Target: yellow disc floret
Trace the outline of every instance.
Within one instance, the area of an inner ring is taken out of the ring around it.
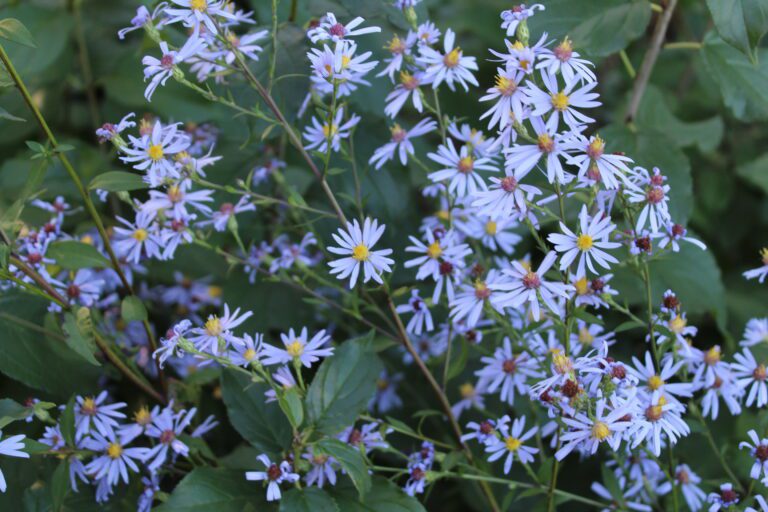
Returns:
[[[505,440],[505,446],[509,452],[516,452],[522,446],[522,442],[520,439],[513,437],[507,437]]]
[[[580,234],[577,239],[577,248],[582,251],[589,251],[593,246],[593,239],[590,235],[586,234]]]
[[[147,152],[151,160],[156,161],[161,160],[164,156],[164,154],[162,146],[158,144],[150,145]]]
[[[609,426],[605,423],[600,421],[596,421],[592,427],[591,430],[592,437],[598,440],[598,441],[602,441],[609,437],[611,433]]]
[[[360,261],[366,261],[369,257],[370,253],[368,248],[364,244],[360,244],[353,248],[352,256],[355,260]]]

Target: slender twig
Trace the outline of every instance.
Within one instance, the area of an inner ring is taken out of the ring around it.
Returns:
[[[272,45],[270,57],[269,72],[267,86],[267,92],[271,94],[276,69],[277,55],[277,44],[278,22],[277,10],[278,6],[278,0],[272,0],[271,5],[272,9],[271,38]]]
[[[312,172],[320,182],[321,186],[337,217],[342,224],[346,225],[347,221],[345,216],[325,178],[305,148],[299,137],[278,106],[271,95],[251,71],[240,51],[229,41],[224,39],[229,48],[235,55],[237,64],[247,79],[268,107],[273,113],[288,136],[290,142],[299,152]]]
[[[689,42],[676,42],[668,43],[663,46],[664,49],[679,49],[700,50],[702,47],[702,42],[691,41]]]
[[[148,395],[160,403],[166,403],[166,399],[149,385],[148,383],[135,374],[121,358],[111,350],[108,343],[102,338],[100,334],[94,332],[94,339],[97,345],[111,363],[127,378]]]
[[[626,123],[631,123],[635,118],[638,110],[645,90],[648,84],[652,71],[661,49],[672,16],[678,0],[670,0],[661,13],[654,30],[649,48],[646,53],[636,80],[633,89],[626,118]]]
[[[132,285],[125,275],[118,259],[112,247],[109,236],[90,196],[77,173],[64,152],[58,150],[59,146],[57,140],[47,123],[40,110],[35,103],[24,83],[2,45],[0,45],[0,59],[47,138],[66,171],[75,185],[84,202],[85,207],[92,219],[98,231],[110,260],[113,268],[117,274],[123,286],[130,295],[135,295]],[[156,350],[157,343],[148,320],[143,320],[143,325],[152,351]],[[155,362],[157,366],[159,379],[164,391],[168,390],[163,371],[156,359]]]
[[[401,320],[391,296],[387,289],[386,293],[387,305],[395,321],[402,344],[411,356],[419,369],[428,382],[434,393],[440,402],[440,406],[447,418],[453,434],[458,444],[464,453],[469,463],[474,465],[474,458],[471,451],[461,438],[462,434],[461,429],[452,411],[451,406],[446,396],[420,356],[411,342],[409,337]],[[487,499],[492,510],[496,511],[500,510],[492,491],[487,483],[481,480],[481,487]]]

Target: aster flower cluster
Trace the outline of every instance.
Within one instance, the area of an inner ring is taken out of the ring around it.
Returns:
[[[57,422],[46,416],[51,425],[46,427],[43,435],[38,442],[48,447],[51,454],[68,461],[68,484],[75,493],[80,492],[80,485],[85,484],[94,488],[96,503],[106,504],[120,484],[127,484],[140,476],[146,486],[137,503],[137,509],[142,512],[150,509],[162,478],[170,474],[177,463],[188,458],[192,449],[188,440],[201,437],[216,427],[218,423],[212,415],[200,422],[197,416],[197,408],[181,409],[170,403],[166,406],[140,407],[129,420],[124,410],[128,404],[121,402],[112,402],[106,390],[95,396],[77,396],[69,405],[61,406]]]

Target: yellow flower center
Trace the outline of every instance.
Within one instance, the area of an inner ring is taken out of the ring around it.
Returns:
[[[151,422],[152,418],[150,412],[146,406],[142,407],[134,413],[134,420],[137,424],[142,425],[147,425]]]
[[[596,421],[592,427],[591,431],[592,437],[598,440],[598,441],[602,441],[609,437],[611,433],[609,426],[605,423],[600,421]]]
[[[148,237],[148,233],[144,228],[140,228],[135,230],[133,234],[133,238],[140,242],[141,242],[145,241]]]
[[[109,443],[107,450],[107,455],[112,459],[118,459],[122,455],[123,451],[122,446],[118,443]]]
[[[516,452],[522,445],[522,441],[520,439],[513,437],[507,437],[505,440],[505,445],[508,451],[512,452]]]
[[[370,255],[369,250],[364,244],[360,244],[353,248],[352,256],[355,260],[360,261],[366,261]]]
[[[252,348],[248,348],[243,354],[243,358],[247,361],[251,361],[255,358],[257,354],[255,350]]]
[[[465,156],[459,160],[457,167],[459,171],[465,174],[472,172],[474,164],[474,159],[470,156]]]
[[[707,365],[713,365],[717,363],[721,360],[721,351],[719,346],[714,346],[708,350],[705,354],[704,359]]]
[[[342,55],[342,63],[341,61],[342,68],[346,68],[349,64],[351,60],[351,58],[347,55]]]
[[[390,52],[395,53],[403,53],[406,49],[405,43],[400,39],[398,35],[394,35],[394,36],[385,48],[389,50]]]
[[[517,85],[515,81],[509,78],[505,77],[501,75],[497,75],[495,79],[495,87],[501,94],[505,96],[509,96],[513,94],[517,89]]]
[[[463,384],[459,387],[460,394],[464,399],[469,398],[475,395],[475,390],[474,386],[470,383],[467,383]]]
[[[221,287],[213,285],[208,287],[208,293],[209,297],[214,298],[220,297],[222,295],[223,291]]]
[[[150,146],[147,151],[148,154],[151,160],[158,161],[162,159],[164,155],[163,149],[161,145],[156,144]]]
[[[589,331],[586,327],[581,327],[579,330],[579,342],[584,345],[589,345],[594,341],[594,337]]]
[[[444,220],[446,221],[450,219],[451,215],[449,210],[440,210],[435,213],[435,214],[439,219]]]
[[[682,315],[678,315],[669,322],[669,327],[672,332],[676,334],[680,334],[685,328],[687,323],[686,319],[681,316]]]
[[[494,236],[497,232],[497,224],[494,220],[490,220],[486,223],[485,228],[485,232],[489,235]]]
[[[553,364],[556,371],[560,374],[566,374],[572,370],[573,366],[571,359],[560,350],[558,349],[552,349],[553,359]]]
[[[556,110],[560,111],[564,111],[568,108],[569,104],[569,96],[561,91],[555,94],[551,94],[551,101],[552,105]]]
[[[405,71],[400,71],[400,80],[405,89],[412,90],[418,87],[419,83],[417,79],[411,74]]]
[[[551,152],[554,148],[554,142],[550,136],[546,133],[542,133],[544,134],[539,135],[537,139],[537,144],[540,150],[547,153]]]
[[[648,388],[653,391],[657,390],[663,386],[664,382],[662,378],[658,375],[654,375],[648,379]]]
[[[203,327],[210,336],[219,336],[223,332],[223,328],[220,320],[217,316],[213,315],[208,318]]]
[[[90,235],[85,235],[81,238],[81,242],[89,245],[93,245],[94,241],[93,237]]]
[[[593,239],[590,235],[586,234],[582,234],[578,236],[577,242],[577,246],[579,250],[583,251],[587,251],[591,249],[593,245]]]
[[[95,414],[97,407],[93,398],[92,397],[88,397],[83,400],[81,407],[81,414],[91,415]]]
[[[599,159],[603,155],[605,148],[605,141],[597,134],[592,141],[588,145],[586,152],[589,157],[595,160]]]
[[[764,248],[760,251],[761,258],[764,265],[768,265],[768,247]]]
[[[191,0],[190,3],[190,8],[193,10],[201,12],[206,10],[207,8],[207,0]]]
[[[430,258],[435,259],[439,258],[443,252],[441,247],[439,241],[433,241],[427,248],[427,254]]]
[[[589,289],[588,282],[585,276],[573,282],[577,294],[581,296],[589,294]]]
[[[286,352],[293,357],[297,357],[301,356],[304,350],[304,345],[299,340],[295,340],[286,346]]]
[[[458,46],[444,56],[444,65],[449,68],[456,67],[459,63],[461,55],[461,50]]]
[[[322,129],[324,137],[327,139],[329,139],[333,137],[337,134],[338,130],[338,126],[335,124],[330,124],[332,125],[325,124]]]

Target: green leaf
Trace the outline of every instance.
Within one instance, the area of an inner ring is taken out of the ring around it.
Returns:
[[[28,199],[39,189],[43,182],[49,165],[48,161],[44,160],[37,163],[33,164],[31,170],[25,183],[19,194],[15,198],[14,203],[4,212],[0,216],[0,224],[3,225],[16,223]]]
[[[360,498],[362,500],[371,487],[371,478],[368,472],[367,466],[360,451],[348,444],[337,439],[331,438],[325,438],[315,444],[314,449],[315,453],[328,455],[334,458],[340,465],[351,479],[357,490]]]
[[[63,503],[70,491],[69,468],[69,460],[65,458],[58,465],[51,478],[51,492],[52,508],[54,512],[61,510]]]
[[[3,243],[0,246],[0,270],[7,270],[9,266],[9,262],[11,250],[9,246]]]
[[[371,489],[361,501],[353,487],[340,483],[329,491],[336,501],[340,509],[346,512],[426,512],[426,510],[418,500],[406,494],[399,486],[380,476],[373,476]]]
[[[75,406],[75,398],[73,395],[69,400],[66,406],[59,417],[59,425],[64,439],[69,446],[74,446],[75,426],[75,416],[74,412]]]
[[[765,154],[755,160],[737,167],[737,174],[753,185],[761,189],[764,193],[768,194],[768,154]]]
[[[4,399],[0,399],[0,429],[15,421],[26,418],[30,413],[30,409],[18,403],[11,399],[6,398]]]
[[[48,302],[30,296],[17,293],[6,293],[0,297],[0,309],[5,315],[0,318],[0,354],[0,372],[32,388],[47,391],[53,396],[66,399],[74,392],[82,394],[95,390],[99,372],[97,368],[85,362],[82,357],[71,350],[65,340],[43,335],[36,331],[30,331],[12,319],[16,318],[38,325],[42,325]]]
[[[133,321],[142,321],[147,320],[148,314],[143,302],[141,299],[135,296],[126,296],[123,300],[121,306],[121,315],[124,320],[128,322]]]
[[[130,191],[144,189],[148,188],[148,184],[138,174],[120,171],[108,171],[95,177],[89,185],[89,190],[105,190],[111,192]]]
[[[570,37],[576,50],[594,56],[606,56],[617,52],[627,47],[630,43],[644,34],[651,18],[651,4],[645,0],[602,0],[598,2],[591,0],[551,0],[546,3],[546,10],[538,13],[528,21],[532,35],[547,31],[550,39],[555,38],[559,40],[566,36]]]
[[[4,108],[0,107],[0,119],[4,119],[9,121],[22,122],[26,122],[26,119],[19,117],[16,116],[10,113],[6,110]]]
[[[335,350],[334,354],[322,363],[309,388],[306,401],[308,418],[318,431],[329,435],[333,435],[352,423],[366,406],[368,402],[375,392],[376,384],[382,365],[372,347],[372,333],[365,337],[347,341]]]
[[[340,509],[333,498],[324,491],[316,487],[307,487],[303,489],[291,489],[283,495],[280,501],[280,512],[340,512]]]
[[[304,416],[303,404],[296,388],[292,387],[280,394],[278,401],[280,406],[294,429],[298,429],[302,424]]]
[[[768,64],[767,59],[761,59],[759,64],[755,65],[747,59],[745,55],[727,44],[714,34],[710,33],[705,37],[701,52],[702,59],[706,70],[706,78],[714,81],[719,87],[725,103],[740,121],[752,121],[768,119],[768,88],[764,87],[768,80]]]
[[[292,431],[291,426],[277,403],[266,403],[264,393],[270,388],[264,383],[252,382],[247,376],[232,370],[227,370],[222,373],[222,395],[230,421],[235,429],[251,444],[263,452],[272,455],[278,454],[289,447],[292,439]]]
[[[757,62],[757,49],[762,38],[768,31],[768,0],[707,0],[707,4],[720,37],[726,42],[743,53],[753,62]]]
[[[469,344],[465,338],[461,337],[458,341],[460,345],[461,350],[457,357],[452,358],[448,371],[447,378],[449,381],[461,374],[465,368],[468,360],[469,350]]]
[[[621,487],[617,478],[612,469],[608,468],[604,464],[601,468],[602,482],[612,497],[620,504],[624,506],[626,505],[624,498],[624,494],[621,490]]]
[[[615,334],[637,328],[646,328],[647,326],[634,320],[630,320],[624,322],[620,324],[612,330]]]
[[[26,438],[21,441],[24,443],[24,447],[23,451],[32,455],[48,452],[51,448],[49,445],[42,443],[30,438]]]
[[[665,137],[681,148],[695,145],[703,152],[710,152],[715,150],[721,142],[724,131],[724,124],[719,115],[703,121],[691,122],[683,122],[674,115],[668,104],[670,95],[663,94],[661,90],[653,85],[649,85],[644,94],[634,122],[643,133],[656,133]]]
[[[70,269],[75,270],[83,268],[104,268],[110,265],[108,261],[94,246],[82,242],[71,240],[53,242],[49,247],[47,255],[56,261],[57,264],[66,269]]]
[[[67,336],[67,343],[71,349],[82,357],[89,363],[96,366],[100,366],[99,361],[94,357],[97,347],[94,338],[93,325],[89,309],[85,307],[80,307],[75,314],[69,312],[65,313],[64,318],[63,329]]]
[[[256,506],[255,510],[260,510],[266,506],[264,488],[246,480],[243,471],[202,467],[193,470],[181,480],[164,504],[154,510],[158,512],[202,512],[206,511],[227,512],[240,512]]]
[[[0,38],[26,46],[34,48],[36,47],[35,41],[27,28],[18,20],[14,18],[8,18],[0,20]]]

